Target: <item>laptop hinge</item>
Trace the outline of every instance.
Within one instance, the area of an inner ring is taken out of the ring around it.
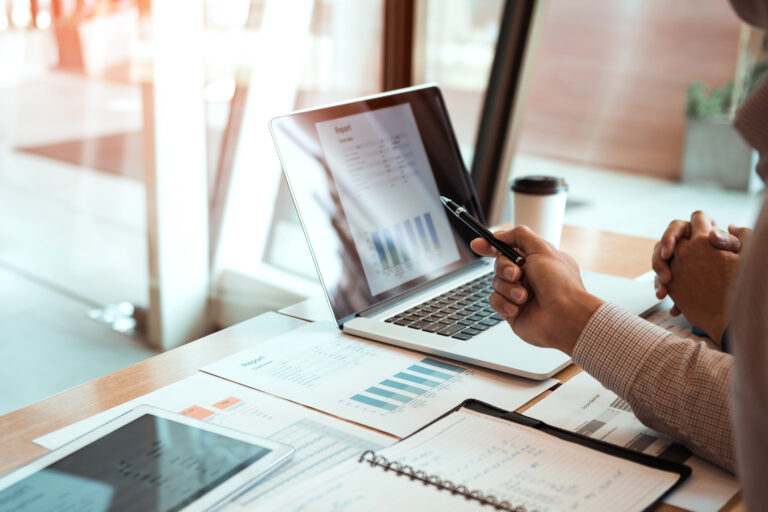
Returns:
[[[366,317],[373,316],[379,312],[409,300],[416,295],[423,293],[463,274],[472,271],[481,266],[486,264],[484,259],[480,258],[440,277],[434,279],[410,289],[405,292],[359,312],[354,316],[361,317]]]

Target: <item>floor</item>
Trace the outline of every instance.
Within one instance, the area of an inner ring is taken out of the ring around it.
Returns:
[[[2,307],[0,314],[0,360],[4,363],[0,378],[0,389],[4,390],[0,399],[0,415],[79,384],[112,372],[156,354],[138,338],[117,333],[107,326],[88,318],[88,312],[93,308],[81,300],[41,282],[35,277],[0,263],[0,303]]]
[[[0,360],[6,363],[0,373],[0,389],[13,391],[0,393],[0,415],[84,382],[112,372],[158,353],[137,337],[119,333],[87,316],[92,309],[123,301],[144,305],[148,299],[145,204],[143,186],[136,176],[121,175],[102,164],[103,140],[110,148],[123,139],[121,155],[130,162],[138,156],[125,150],[135,146],[132,135],[141,129],[139,88],[96,81],[66,73],[50,73],[23,81],[22,85],[0,87],[0,204]],[[122,167],[135,170],[135,164]]]

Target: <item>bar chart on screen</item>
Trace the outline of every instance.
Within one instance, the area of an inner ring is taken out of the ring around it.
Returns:
[[[406,219],[390,227],[385,227],[369,233],[370,242],[368,247],[375,251],[375,258],[370,258],[374,261],[379,261],[381,273],[396,273],[399,266],[408,266],[410,262],[427,257],[441,249],[441,243],[431,213],[427,212],[421,215]]]
[[[428,274],[459,260],[460,254],[452,233],[450,221],[439,199],[439,190],[411,107],[408,103],[316,123],[318,136],[333,179],[372,295],[376,295]]]

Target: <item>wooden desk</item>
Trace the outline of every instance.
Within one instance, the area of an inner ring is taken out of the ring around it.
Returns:
[[[33,443],[33,439],[194,374],[202,365],[215,361],[250,346],[254,343],[304,325],[303,321],[275,313],[268,313],[106,376],[68,390],[26,407],[0,417],[0,475],[45,454],[47,450]],[[580,228],[565,227],[560,249],[572,254],[582,268],[627,277],[635,277],[650,270],[650,261],[654,240],[633,237]],[[581,370],[572,365],[557,374],[555,378],[564,382]],[[739,494],[723,509],[729,512],[743,509]],[[518,410],[525,410],[546,395],[541,395]],[[668,511],[681,510],[664,504],[659,510]]]

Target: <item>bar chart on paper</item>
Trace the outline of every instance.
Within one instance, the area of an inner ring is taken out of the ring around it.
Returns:
[[[407,219],[392,226],[383,228],[369,233],[370,241],[369,246],[375,250],[375,260],[379,262],[381,273],[395,272],[398,266],[407,264],[413,260],[425,257],[441,249],[441,243],[431,213],[427,212],[422,215]]]
[[[467,369],[430,358],[424,358],[419,363],[414,364],[386,379],[350,397],[350,400],[366,407],[388,412],[394,411],[420,398],[432,389],[449,382],[456,381],[459,376],[466,373]]]
[[[339,332],[335,322],[310,324],[204,367],[203,371],[388,433],[403,437],[470,397],[485,401],[506,409],[514,409],[552,386],[555,381],[530,381],[504,376],[379,343],[349,336]]]
[[[582,372],[563,384],[557,391],[528,410],[525,414],[559,427],[566,428],[580,434],[622,446],[629,449],[681,463],[689,456],[688,452],[670,438],[648,428],[641,423],[634,414],[629,403],[603,387],[596,379]]]

